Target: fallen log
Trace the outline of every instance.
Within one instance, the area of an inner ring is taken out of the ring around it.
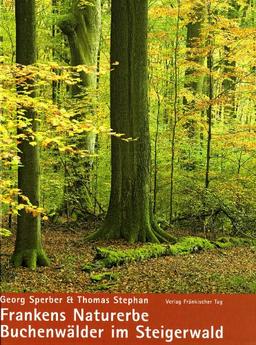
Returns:
[[[96,254],[93,263],[90,263],[83,266],[82,270],[87,272],[96,271],[102,268],[109,268],[121,265],[132,262],[140,261],[163,256],[167,256],[182,255],[186,254],[199,252],[205,250],[210,250],[216,247],[212,242],[206,239],[198,237],[183,237],[178,240],[177,243],[173,244],[164,245],[158,244],[147,244],[137,248],[128,249],[124,250],[118,250],[109,248],[101,247],[96,248]]]

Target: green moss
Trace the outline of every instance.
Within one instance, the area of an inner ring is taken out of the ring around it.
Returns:
[[[89,273],[93,271],[99,270],[100,269],[104,267],[102,263],[100,262],[102,261],[97,261],[94,263],[88,263],[83,266],[82,267],[82,271]]]
[[[224,276],[219,276],[215,278],[216,282],[217,285],[221,287],[221,291],[225,291],[223,292],[229,291],[233,293],[256,293],[256,275],[254,274],[245,275],[243,274],[232,274],[234,275]]]
[[[117,273],[109,272],[103,272],[105,273],[91,274],[90,276],[90,280],[91,278],[92,282],[100,282],[104,280],[111,281],[116,281],[118,279],[118,275]]]
[[[210,250],[215,248],[214,244],[212,244],[209,240],[198,237],[183,237],[175,244],[171,246],[169,246],[169,255],[187,254],[192,253],[198,252],[204,250]]]
[[[214,243],[213,241],[214,245],[218,248],[225,249],[231,248],[237,246],[252,246],[256,245],[256,239],[252,239],[235,237],[219,237]]]
[[[123,250],[117,250],[106,248],[96,248],[97,252],[95,257],[96,263],[101,264],[102,266],[110,268],[111,267],[120,265],[131,262],[138,261],[146,260],[151,258],[155,258],[163,256],[170,255],[186,254],[196,252],[203,250],[214,249],[214,245],[209,241],[205,239],[197,237],[184,237],[179,240],[176,244],[172,245],[150,244],[144,245],[139,248]]]
[[[105,267],[111,267],[116,266],[135,261],[139,261],[151,258],[156,257],[162,256],[167,254],[167,246],[162,245],[158,244],[149,244],[135,249],[128,249],[123,251],[121,250],[114,250],[106,248],[97,248],[96,260],[100,260]]]
[[[194,237],[190,236],[180,238],[177,243],[165,245],[157,244],[147,244],[135,249],[119,250],[101,247],[96,248],[95,262],[92,264],[87,264],[81,269],[87,272],[95,271],[104,267],[110,268],[114,266],[117,266],[132,262],[140,261],[163,256],[178,255],[183,255],[208,250],[212,250],[216,248],[227,249],[235,246],[250,245],[254,244],[255,240],[253,240],[242,238],[223,237],[214,242],[208,240],[200,237]]]
[[[234,246],[232,244],[231,242],[223,242],[216,240],[218,241],[213,242],[216,247],[222,249],[228,249]]]
[[[94,267],[95,265],[88,263],[90,264],[86,264],[82,267],[82,271],[90,273],[88,272],[90,272],[94,270]]]
[[[47,256],[43,250],[31,249],[32,250],[28,249],[29,250],[22,250],[16,253],[14,253],[11,259],[11,263],[16,267],[18,267],[22,266],[27,267],[33,270],[35,270],[37,266],[49,266],[50,262]]]

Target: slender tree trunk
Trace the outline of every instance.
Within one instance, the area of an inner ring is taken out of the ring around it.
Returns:
[[[207,188],[209,187],[210,181],[210,176],[209,178],[210,173],[210,169],[211,151],[212,131],[212,110],[213,90],[213,80],[212,71],[213,59],[212,54],[211,52],[208,58],[208,66],[210,75],[209,76],[209,105],[207,109],[207,121],[208,125],[207,138],[207,143],[206,164],[205,185],[206,189]]]
[[[52,83],[52,99],[53,103],[58,104],[60,99],[60,81],[55,81],[55,79]],[[57,4],[58,6],[58,0],[52,0],[52,14],[55,15],[58,13]],[[53,24],[52,27],[52,36],[53,40],[54,40],[56,36],[57,30],[56,24]],[[55,59],[56,55],[56,50],[54,42],[53,41],[52,56],[53,60]],[[59,70],[55,68],[52,70],[57,74],[59,74]]]
[[[157,112],[156,125],[156,129],[154,141],[154,172],[153,191],[153,211],[154,215],[156,213],[157,203],[157,187],[158,169],[157,165],[158,163],[158,151],[157,151],[159,136],[159,129],[160,117],[161,101],[159,93],[157,91]]]
[[[3,41],[4,43],[4,38],[1,34],[0,39],[0,56],[1,58],[4,54]],[[2,13],[3,9],[3,0],[0,0],[0,10]],[[3,62],[1,61],[0,61],[1,64]]]
[[[179,50],[180,18],[180,2],[178,2],[178,9],[176,27],[176,37],[174,51],[174,89],[173,112],[173,117],[171,135],[171,154],[170,189],[170,205],[169,222],[171,223],[173,218],[174,202],[174,183],[175,177],[174,175],[175,171],[176,143],[176,134],[178,118],[178,112],[179,90],[179,77],[178,56]]]
[[[122,139],[112,136],[112,155],[111,159],[112,165],[111,193],[109,206],[104,225],[100,230],[90,236],[89,239],[95,239],[99,238],[112,239],[123,238],[129,242],[146,241],[158,242],[171,240],[172,237],[159,228],[154,221],[150,197],[150,143],[148,118],[147,75],[147,20],[148,0],[112,0],[111,35],[111,59],[113,70],[111,74],[111,128],[118,133],[124,133]],[[134,138],[130,142],[128,138]]]
[[[41,230],[40,215],[35,216],[30,213],[26,213],[25,210],[21,210],[18,216],[17,223],[17,232],[15,249],[12,260],[15,266],[19,266],[23,265],[33,269],[38,265],[48,265],[49,261],[46,256],[42,248],[41,237]],[[21,65],[30,65],[36,62],[36,31],[35,4],[35,0],[15,0],[16,28],[16,62]],[[25,196],[29,198],[30,202],[35,206],[39,206],[40,200],[40,174],[39,151],[38,145],[31,145],[32,139],[27,138],[21,141],[18,146],[20,161],[20,165],[18,169],[18,187]],[[24,116],[30,120],[33,132],[36,132],[38,124],[35,111],[30,109],[24,109]],[[27,84],[31,93],[31,97],[35,97],[34,87],[32,83],[27,80]],[[27,92],[26,86],[18,84],[17,89],[18,93]],[[20,130],[20,134],[26,135],[26,131]],[[20,197],[19,203],[25,203]]]
[[[4,54],[3,45],[4,40],[3,36],[0,36],[0,64],[4,63],[3,62],[1,58],[2,58]],[[9,213],[10,211],[8,218],[8,226],[10,230],[12,227],[12,207],[10,203],[9,208]],[[4,228],[4,226],[3,213],[2,208],[0,208],[0,227]],[[3,5],[2,0],[0,2],[0,9],[2,12],[2,7]],[[0,110],[1,115],[3,115],[3,110],[1,107]],[[0,87],[2,87],[2,82],[0,82]],[[0,162],[0,167],[2,170],[2,165]],[[3,177],[2,173],[1,175],[0,173],[0,177]],[[1,203],[0,205],[1,207]]]
[[[207,64],[209,76],[208,79],[208,89],[209,105],[207,109],[207,123],[208,127],[207,134],[207,142],[206,163],[205,182],[205,186],[206,190],[209,186],[210,182],[210,168],[211,156],[212,134],[212,130],[213,106],[212,102],[214,97],[214,89],[213,68],[213,52],[212,48],[213,42],[210,32],[208,40],[209,50],[209,52],[207,58]],[[211,10],[210,5],[209,3],[208,16],[209,24],[211,24]]]
[[[0,57],[4,56],[3,55],[3,36],[0,36]]]
[[[229,47],[224,47],[225,61],[224,74],[225,72],[226,77],[223,81],[222,85],[227,98],[227,102],[224,107],[224,119],[225,123],[232,123],[232,122],[236,117],[236,99],[235,95],[236,87],[236,79],[237,79],[234,74],[234,71],[236,66],[236,62],[232,60],[232,52],[231,52]]]

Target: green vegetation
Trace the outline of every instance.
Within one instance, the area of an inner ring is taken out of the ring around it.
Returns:
[[[120,292],[134,292],[141,293],[146,292],[161,293],[254,293],[256,272],[255,261],[256,257],[255,246],[235,246],[231,248],[195,251],[185,255],[173,255],[154,257],[145,260],[131,261],[125,264],[107,268],[100,266],[96,268],[94,259],[96,253],[95,244],[84,242],[84,230],[80,229],[70,231],[70,229],[61,227],[44,229],[43,233],[45,240],[45,247],[52,263],[50,267],[40,267],[35,271],[20,268],[16,268],[9,263],[9,259],[12,253],[14,241],[14,237],[3,239],[2,245],[3,251],[0,264],[1,274],[1,291],[10,292],[34,292],[38,291],[47,292],[92,292],[107,291],[115,293]],[[96,243],[100,247],[108,248],[113,251],[128,250],[132,251],[140,248],[139,244],[129,245],[119,241],[108,243]],[[80,268],[87,262],[91,266],[86,272]],[[95,276],[103,279],[96,282],[90,278]],[[94,227],[92,222],[89,227]]]
[[[117,273],[109,272],[105,272],[100,274],[91,274],[90,276],[90,280],[91,278],[92,282],[100,282],[104,280],[114,281],[117,280],[118,276],[118,274]]]
[[[243,238],[231,237],[220,237],[222,238],[218,238],[214,243],[217,247],[224,249],[225,248],[230,248],[234,246],[240,246],[247,245],[251,246],[256,245],[256,239]]]
[[[164,256],[187,255],[185,254],[197,253],[201,251],[210,250],[217,248],[226,249],[238,246],[252,246],[256,245],[256,240],[244,238],[220,238],[215,241],[210,241],[206,239],[198,237],[182,237],[176,241],[176,243],[171,245],[151,244],[143,245],[138,248],[121,250],[101,247],[97,247],[95,257],[93,263],[85,264],[82,268],[83,271],[88,272],[99,270],[103,268],[111,268],[111,267],[149,259]]]
[[[76,0],[0,0],[0,7],[0,155],[1,165],[0,188],[0,234],[3,244],[5,288],[19,290],[14,279],[28,273],[19,266],[30,268],[36,287],[48,285],[36,272],[59,273],[58,285],[67,284],[73,292],[73,281],[86,279],[86,289],[118,289],[121,279],[127,280],[129,290],[136,287],[131,280],[130,270],[148,282],[142,287],[139,278],[135,281],[143,292],[146,285],[150,291],[203,291],[211,281],[210,291],[226,291],[255,291],[253,261],[255,257],[256,237],[256,124],[256,67],[256,3],[245,0],[183,0],[92,0],[88,1]],[[207,273],[203,267],[207,262],[210,257],[219,268],[216,276],[210,260]],[[24,291],[33,290],[33,285],[29,283],[27,288],[18,280]],[[228,257],[233,258],[233,270],[229,272]],[[159,289],[154,282],[154,274],[159,281]],[[241,270],[243,264],[248,268],[248,273]],[[161,281],[161,269],[167,285]],[[242,249],[249,256],[248,263]],[[51,232],[56,233],[56,244]],[[151,275],[151,263],[155,266]]]

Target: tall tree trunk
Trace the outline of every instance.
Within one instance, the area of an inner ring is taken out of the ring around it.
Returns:
[[[91,0],[89,4],[83,4],[78,0],[72,0],[71,14],[67,15],[65,20],[62,20],[59,24],[61,30],[66,35],[68,39],[71,57],[71,66],[86,65],[90,71],[87,73],[83,71],[80,74],[80,82],[72,87],[72,92],[75,100],[81,101],[81,98],[92,91],[95,91],[97,87],[97,62],[100,42],[101,28],[101,0]],[[76,196],[75,199],[78,200],[83,209],[84,214],[93,212],[93,204],[91,188],[91,170],[93,165],[93,161],[90,157],[81,163],[73,160],[70,168],[75,167],[74,171],[78,172],[78,176],[74,176],[73,189],[69,192]],[[88,151],[91,155],[95,152],[96,134],[89,133],[77,139],[76,143],[81,148]],[[88,104],[88,109],[93,113],[95,110],[91,104]],[[82,118],[84,116],[83,111],[78,117]],[[81,179],[83,183],[84,188],[81,187]]]
[[[178,1],[178,8],[176,24],[176,35],[174,51],[174,90],[173,109],[173,113],[171,133],[171,155],[170,178],[170,203],[169,222],[171,223],[173,218],[174,208],[174,193],[175,171],[176,145],[176,138],[177,130],[179,103],[178,105],[179,99],[179,70],[178,63],[180,40],[179,36],[180,34],[180,1]]]
[[[159,133],[160,117],[161,103],[161,99],[159,94],[157,91],[157,102],[156,129],[154,140],[154,164],[153,183],[153,214],[156,214],[157,202],[157,189],[158,171],[158,150],[157,152],[159,137]]]
[[[196,157],[198,152],[201,148],[201,144],[203,135],[202,130],[197,130],[198,126],[197,125],[198,120],[194,119],[193,116],[200,115],[200,111],[197,111],[197,100],[203,95],[204,75],[199,69],[204,66],[205,60],[202,49],[205,45],[205,40],[203,36],[203,29],[206,19],[206,5],[203,1],[193,0],[191,4],[191,8],[188,19],[186,42],[187,54],[186,58],[188,65],[185,72],[185,79],[184,86],[187,92],[183,98],[183,108],[185,118],[184,127],[186,129],[187,137],[187,149],[182,154],[182,167],[184,170],[191,171],[195,170],[197,166],[197,161]],[[202,113],[200,117],[204,117]]]
[[[233,121],[236,117],[236,99],[235,95],[236,87],[236,81],[237,79],[235,75],[234,76],[234,71],[236,66],[236,62],[229,58],[232,56],[232,52],[231,52],[229,47],[225,46],[227,47],[224,47],[225,61],[224,72],[226,76],[222,83],[223,89],[226,95],[227,100],[225,105],[224,108],[224,118],[226,123],[231,123],[232,125],[232,119]]]
[[[209,33],[208,40],[208,48],[209,50],[207,58],[207,64],[209,76],[208,77],[208,92],[209,104],[207,110],[207,143],[206,160],[205,183],[205,188],[208,189],[210,182],[210,168],[211,158],[212,136],[212,131],[213,109],[213,104],[212,104],[214,96],[214,89],[213,66],[214,63],[213,58],[213,37],[212,33]],[[208,22],[210,26],[212,22],[212,14],[211,3],[209,3],[208,6]]]
[[[208,87],[209,99],[209,105],[207,109],[207,142],[206,163],[205,184],[205,185],[206,190],[209,186],[210,182],[210,167],[211,155],[212,135],[212,121],[213,113],[212,115],[213,108],[212,104],[213,96],[214,85],[213,84],[213,77],[212,73],[213,63],[213,59],[212,52],[208,53],[211,54],[207,57],[207,61],[209,72],[209,83]]]
[[[33,269],[38,265],[48,265],[49,261],[42,248],[41,237],[41,232],[40,215],[35,216],[30,213],[26,213],[25,210],[21,210],[17,220],[17,232],[15,250],[11,260],[15,266],[19,266],[23,265]],[[30,65],[36,62],[36,31],[35,8],[35,0],[15,0],[16,30],[16,62],[21,65]],[[18,169],[18,187],[25,196],[29,198],[30,202],[35,206],[39,206],[40,198],[40,174],[39,151],[38,145],[30,145],[33,139],[25,138],[18,146],[20,161],[20,165]],[[35,111],[30,109],[24,109],[24,116],[30,120],[33,132],[36,132],[38,123]],[[35,97],[34,85],[27,80],[27,84],[31,93],[31,97]],[[21,94],[28,91],[26,86],[18,84],[17,91]],[[20,129],[20,134],[26,135],[26,131]],[[19,203],[24,201],[20,198]]]
[[[159,228],[154,221],[150,197],[150,145],[147,96],[147,22],[148,0],[112,0],[111,31],[111,61],[114,69],[111,73],[111,128],[118,133],[124,133],[122,139],[112,136],[112,177],[110,202],[104,225],[100,230],[90,236],[89,239],[103,238],[108,239],[114,239],[123,238],[129,242],[146,241],[158,242],[171,240],[172,237]],[[126,142],[127,138],[133,138],[133,140]]]
[[[204,57],[201,56],[200,48],[202,48],[204,44],[202,40],[202,27],[205,21],[206,15],[206,8],[202,1],[195,1],[193,6],[189,18],[189,22],[187,25],[187,29],[186,46],[188,50],[187,55],[187,59],[191,66],[186,69],[185,76],[185,88],[187,88],[189,92],[191,92],[194,97],[202,93],[203,87],[203,83],[204,79],[203,74],[199,75],[198,76],[197,69],[201,67],[199,66],[204,64]],[[195,120],[188,120],[185,125],[188,131],[188,138],[194,138],[195,134]],[[183,98],[183,103],[186,108],[188,112],[193,110],[195,103],[194,98],[192,101],[188,100],[188,96]],[[199,67],[194,67],[196,63]]]
[[[237,79],[235,70],[236,68],[236,62],[233,55],[232,49],[228,46],[224,46],[224,70],[225,78],[222,84],[224,92],[226,93],[227,101],[224,107],[224,118],[226,123],[232,123],[236,118],[236,85]],[[244,18],[246,15],[246,8],[248,7],[249,3],[245,5],[244,9],[241,14],[240,4],[237,1],[231,0],[229,2],[229,7],[228,11],[227,16],[229,20],[236,20],[240,19],[240,27],[243,23]],[[237,125],[233,122],[234,127]]]
[[[60,98],[60,85],[61,87],[60,81],[57,81],[53,80],[52,83],[52,99],[53,103],[58,104],[59,104]],[[53,41],[52,56],[53,60],[55,59],[56,55],[56,51],[54,39],[55,39],[57,31],[57,28],[55,23],[53,23],[52,26],[52,37]],[[52,0],[52,12],[53,16],[58,14],[58,10],[57,8],[59,4],[58,5],[58,0]],[[60,72],[58,69],[54,68],[53,67],[53,72],[56,72],[54,73],[59,74]]]

